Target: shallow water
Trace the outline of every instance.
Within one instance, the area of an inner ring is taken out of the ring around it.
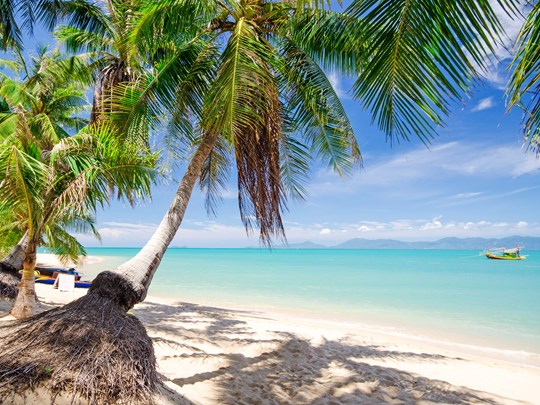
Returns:
[[[521,261],[500,261],[488,260],[475,251],[407,250],[336,250],[330,249],[312,250],[276,249],[271,251],[260,249],[169,249],[151,285],[149,295],[209,304],[238,306],[249,309],[292,312],[298,315],[366,325],[376,325],[398,333],[402,332],[437,339],[443,338],[468,344],[507,350],[540,353],[540,251],[525,252],[529,258]],[[103,262],[83,267],[82,271],[90,278],[102,270],[109,269],[133,256],[139,249],[113,248],[88,248],[88,254],[107,258]]]

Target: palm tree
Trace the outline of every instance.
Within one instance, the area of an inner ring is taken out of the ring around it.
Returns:
[[[55,35],[58,40],[65,44],[67,51],[77,53],[85,52],[91,61],[91,68],[94,72],[95,76],[93,103],[90,119],[90,124],[94,123],[105,113],[110,111],[110,100],[114,89],[118,84],[137,80],[145,70],[151,67],[137,50],[137,44],[129,39],[130,34],[136,26],[141,16],[140,10],[148,0],[115,0],[105,1],[103,5],[82,0],[73,2],[65,2],[57,7],[59,13],[64,17],[66,24],[59,27],[55,30]]]
[[[191,193],[198,179],[207,192],[218,190],[226,162],[235,159],[242,218],[247,229],[258,226],[263,243],[283,234],[281,215],[288,194],[301,194],[302,184],[295,175],[303,172],[312,154],[328,159],[332,167],[346,174],[360,158],[353,133],[339,101],[322,68],[332,68],[345,73],[360,73],[354,92],[373,113],[380,127],[391,137],[419,136],[427,141],[448,112],[448,99],[461,98],[475,77],[475,67],[467,58],[467,52],[478,63],[502,30],[488,2],[457,1],[430,8],[424,2],[408,1],[377,2],[357,0],[343,13],[305,8],[306,1],[273,2],[260,0],[220,1],[161,0],[147,6],[132,36],[153,57],[162,55],[161,63],[155,59],[156,75],[142,78],[131,85],[118,86],[113,93],[123,92],[129,102],[120,116],[137,117],[141,111],[145,120],[154,123],[164,105],[174,106],[172,127],[197,147],[170,207],[154,235],[137,256],[113,271],[99,274],[85,297],[57,311],[50,311],[18,329],[17,336],[29,336],[47,347],[61,336],[85,344],[84,353],[92,353],[92,358],[80,355],[81,347],[69,346],[67,361],[41,354],[21,353],[24,342],[16,341],[13,334],[2,342],[10,349],[1,352],[0,370],[13,370],[17,367],[8,360],[16,351],[18,364],[29,370],[24,378],[38,378],[44,366],[55,365],[50,387],[73,387],[74,392],[103,402],[121,400],[145,402],[155,387],[156,378],[151,345],[139,323],[125,312],[136,303],[142,301],[163,254],[181,223]],[[112,374],[87,381],[73,380],[73,370],[85,369],[93,377],[100,369]],[[87,328],[75,331],[69,325],[82,319]],[[105,347],[115,353],[96,362],[96,353],[103,354]],[[15,372],[9,375],[14,385],[22,375]],[[195,131],[190,124],[197,121]]]
[[[42,50],[29,70],[23,62],[24,70],[28,75],[22,84],[5,77],[0,90],[0,94],[14,112],[7,115],[0,126],[0,131],[5,137],[0,158],[2,185],[0,189],[0,202],[12,210],[19,229],[27,230],[28,241],[23,262],[23,273],[18,296],[11,313],[18,318],[24,318],[32,314],[35,302],[34,273],[37,246],[41,243],[73,259],[85,253],[84,249],[68,232],[94,231],[92,214],[98,205],[106,204],[110,199],[110,189],[117,188],[119,196],[132,201],[140,194],[148,194],[153,175],[151,168],[155,160],[155,155],[144,153],[139,144],[129,142],[121,143],[110,136],[111,126],[99,125],[70,137],[67,129],[77,129],[84,124],[85,120],[72,115],[86,106],[83,83],[75,80],[78,74],[84,78],[85,66],[77,58],[61,59],[57,51],[50,55]]]

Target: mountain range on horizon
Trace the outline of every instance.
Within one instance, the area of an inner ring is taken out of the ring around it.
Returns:
[[[278,246],[274,248],[291,249],[424,249],[457,250],[484,250],[490,247],[499,247],[512,248],[518,246],[526,250],[540,250],[540,237],[511,236],[503,238],[466,238],[448,237],[433,241],[411,241],[413,242],[389,239],[369,239],[357,238],[351,239],[336,245],[327,246],[309,241]]]

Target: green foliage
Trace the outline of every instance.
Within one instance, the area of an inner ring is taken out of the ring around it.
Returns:
[[[342,174],[350,173],[360,156],[354,133],[339,99],[321,67],[344,65],[358,54],[351,48],[345,50],[336,44],[345,39],[334,33],[322,44],[329,49],[322,49],[316,37],[322,33],[322,24],[328,22],[352,28],[349,18],[324,9],[323,2],[288,2],[159,0],[146,4],[140,9],[141,16],[129,39],[139,54],[147,56],[154,70],[143,79],[117,86],[113,109],[119,121],[136,128],[145,124],[158,127],[165,118],[170,118],[168,142],[180,151],[194,146],[207,136],[219,134],[218,142],[205,163],[200,179],[200,185],[207,194],[207,210],[212,213],[234,163],[236,168],[241,216],[247,229],[259,228],[262,242],[268,243],[271,237],[284,235],[280,212],[285,209],[288,196],[302,200],[309,161],[318,157],[329,162],[330,166]],[[317,18],[320,24],[310,22]]]
[[[359,98],[373,114],[373,119],[389,137],[408,140],[412,134],[418,136],[426,142],[435,135],[437,127],[443,125],[445,117],[449,114],[451,101],[463,99],[479,71],[486,68],[487,56],[496,46],[503,34],[503,29],[489,1],[457,1],[399,0],[383,2],[372,0],[354,0],[345,12],[358,20],[361,28],[361,38],[366,45],[365,53],[367,57],[359,66],[359,75],[354,87],[355,97]],[[514,10],[516,1],[501,1],[510,11]]]
[[[108,204],[113,197],[123,199],[134,205],[136,200],[149,196],[151,184],[156,180],[157,173],[154,169],[158,156],[150,151],[138,138],[134,139],[119,136],[114,126],[105,120],[87,128],[86,120],[75,115],[89,106],[84,96],[85,84],[90,78],[86,65],[78,57],[64,58],[56,51],[49,53],[44,51],[28,66],[19,60],[21,71],[25,72],[24,81],[4,77],[0,87],[4,118],[0,124],[0,141],[2,145],[0,153],[0,204],[11,216],[10,226],[19,230],[28,230],[29,238],[37,244],[43,243],[62,256],[76,260],[78,256],[85,254],[84,249],[70,233],[92,232],[99,237],[94,225],[93,215],[98,207]]]
[[[517,105],[524,110],[523,129],[526,141],[531,148],[540,154],[540,77],[538,73],[540,68],[540,4],[536,3],[531,10],[528,15],[517,40],[517,51],[513,63],[513,67],[511,79],[508,88],[508,93],[510,97],[510,107]]]

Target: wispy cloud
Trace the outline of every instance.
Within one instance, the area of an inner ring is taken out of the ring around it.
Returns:
[[[473,113],[474,112],[481,111],[492,108],[496,106],[496,103],[493,101],[493,97],[489,97],[480,100],[477,105],[472,108]]]
[[[409,152],[391,156],[381,157],[373,161],[366,159],[364,170],[356,174],[350,179],[343,180],[328,170],[322,170],[315,174],[310,190],[310,195],[352,194],[361,190],[365,192],[371,190],[394,190],[407,188],[412,184],[416,184],[429,180],[441,182],[445,179],[475,177],[486,180],[510,179],[526,175],[540,174],[540,160],[532,153],[528,153],[518,145],[509,145],[499,146],[482,143],[456,142],[451,142],[433,146],[430,150],[422,146]],[[461,198],[474,196],[462,194]]]
[[[464,221],[446,220],[440,215],[432,218],[398,219],[387,221],[362,221],[347,223],[296,223],[286,226],[287,240],[291,243],[308,241],[329,245],[337,244],[353,238],[416,240],[433,240],[449,236],[462,237],[500,237],[516,234],[527,236],[540,234],[540,223],[523,220],[513,221],[503,221],[476,220]],[[229,225],[214,221],[196,221],[184,223],[170,246],[209,247],[236,247],[257,246],[259,242],[257,233],[248,237],[242,224]],[[106,246],[141,246],[146,243],[157,226],[152,224],[110,223],[100,228]],[[78,235],[79,239],[88,246],[99,245],[87,235]]]
[[[494,44],[494,48],[492,52],[486,56],[486,62],[488,66],[487,71],[478,70],[484,79],[499,89],[504,89],[508,79],[508,72],[506,68],[508,64],[508,59],[513,57],[515,50],[513,46],[523,23],[523,17],[510,15],[503,9],[497,0],[490,0],[493,9],[505,31],[505,35],[498,43]],[[522,1],[524,15],[527,11],[526,6],[526,2]]]
[[[352,99],[351,95],[344,87],[344,79],[342,76],[335,72],[330,72],[332,73],[327,74],[328,79],[332,87],[340,99],[344,100],[351,99]]]

